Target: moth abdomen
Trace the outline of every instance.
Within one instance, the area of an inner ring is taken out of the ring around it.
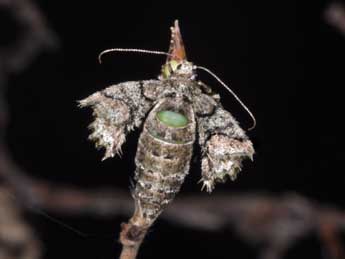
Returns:
[[[192,155],[195,136],[195,123],[194,114],[191,105],[182,102],[179,106],[176,106],[176,100],[168,98],[162,100],[155,106],[146,119],[143,130],[140,137],[136,157],[136,179],[137,183],[134,193],[137,207],[136,209],[146,221],[150,225],[170,202],[178,192],[189,170],[189,166]],[[172,104],[175,101],[175,106]]]

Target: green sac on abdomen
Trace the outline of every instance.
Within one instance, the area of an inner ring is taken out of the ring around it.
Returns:
[[[182,114],[177,112],[166,110],[162,110],[164,111],[159,111],[156,116],[162,123],[170,127],[172,127],[177,128],[186,126],[188,123],[187,117]]]

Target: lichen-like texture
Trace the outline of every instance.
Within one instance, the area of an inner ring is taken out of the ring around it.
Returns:
[[[94,121],[89,127],[93,132],[89,137],[89,139],[95,141],[97,148],[103,147],[106,151],[103,160],[121,153],[121,147],[125,140],[126,134],[135,128],[140,126],[143,119],[152,105],[152,100],[143,97],[143,88],[147,85],[153,87],[158,84],[157,80],[148,80],[150,81],[130,82],[121,83],[117,85],[109,87],[101,91],[97,92],[80,102],[80,107],[91,106],[93,109]]]
[[[207,86],[194,80],[183,78],[172,78],[166,79],[122,83],[112,86],[94,94],[80,102],[80,106],[92,106],[95,119],[90,126],[93,131],[89,138],[96,142],[96,146],[106,148],[104,159],[119,153],[127,133],[135,127],[139,127],[145,118],[145,122],[140,138],[135,162],[137,167],[135,177],[137,184],[133,193],[136,199],[136,207],[139,213],[147,220],[148,224],[158,216],[179,190],[189,170],[189,165],[192,155],[193,145],[198,134],[199,143],[202,151],[202,177],[203,185],[209,193],[213,190],[215,183],[225,181],[227,176],[234,180],[241,168],[241,161],[247,157],[252,158],[254,151],[251,142],[230,113],[222,108],[218,95],[213,93]],[[168,110],[180,114],[186,118],[187,122],[183,127],[175,127],[163,122],[158,118],[157,113]]]
[[[185,59],[185,55],[182,40],[176,41],[177,35],[176,25],[172,35],[172,45],[169,58],[162,69],[162,73],[158,80],[152,80],[120,83],[93,94],[80,102],[81,107],[89,106],[93,108],[93,114],[95,119],[90,126],[92,133],[89,138],[95,141],[97,147],[103,147],[105,151],[104,159],[111,157],[120,152],[123,143],[128,132],[141,124],[145,120],[139,142],[135,160],[136,166],[135,178],[136,186],[133,192],[136,205],[135,215],[141,219],[148,227],[155,220],[179,190],[189,170],[195,140],[198,139],[202,154],[202,183],[208,192],[212,191],[216,182],[224,182],[228,175],[233,181],[241,169],[242,160],[247,157],[252,159],[254,150],[251,142],[232,115],[222,107],[219,95],[213,92],[208,86],[196,80],[195,66]]]

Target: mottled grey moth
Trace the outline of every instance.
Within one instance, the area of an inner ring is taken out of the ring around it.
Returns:
[[[193,145],[198,134],[198,139],[202,154],[202,176],[201,181],[208,192],[212,191],[216,182],[224,182],[228,175],[233,181],[241,169],[241,161],[248,156],[251,160],[255,151],[245,132],[231,114],[222,107],[219,95],[204,83],[196,80],[196,69],[200,68],[210,72],[206,68],[198,67],[187,61],[184,47],[177,20],[172,30],[172,35],[169,53],[133,49],[112,49],[104,51],[101,55],[111,51],[128,51],[158,54],[163,54],[168,56],[166,63],[162,67],[162,72],[157,80],[132,81],[117,84],[95,93],[80,102],[81,107],[91,106],[93,110],[94,120],[90,126],[92,133],[89,138],[96,142],[96,147],[105,148],[104,159],[108,158],[120,153],[127,133],[140,126],[145,121],[142,130],[135,160],[136,168],[135,175],[136,185],[133,193],[136,204],[136,213],[149,225],[154,221],[179,190],[188,172],[193,151]],[[224,83],[212,73],[225,87]]]

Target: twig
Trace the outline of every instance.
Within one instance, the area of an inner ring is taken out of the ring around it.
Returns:
[[[9,194],[9,190],[4,188],[5,187],[0,187],[0,206],[1,210],[0,217],[0,258],[17,259],[35,259],[40,258],[41,251],[40,242],[36,239],[34,234],[30,227],[25,223],[22,217],[19,209],[14,204],[12,198]]]
[[[260,259],[282,258],[286,251],[301,238],[315,231],[320,233],[320,237],[330,255],[341,254],[344,249],[337,234],[345,228],[345,216],[343,212],[317,203],[295,194],[286,194],[280,197],[274,197],[257,193],[251,194],[216,194],[210,200],[209,196],[190,196],[180,197],[173,202],[161,216],[161,218],[182,226],[200,229],[206,231],[216,231],[226,228],[234,229],[242,239],[254,245],[261,244],[263,248]],[[47,209],[51,212],[68,215],[84,214],[86,213],[103,217],[111,217],[115,215],[127,216],[133,211],[131,198],[124,191],[107,189],[90,191],[79,190],[74,187],[59,186],[41,182],[33,181],[22,190],[21,198],[27,191],[31,199],[24,202],[35,205],[29,209],[36,208]],[[148,228],[136,214],[128,223],[122,225],[122,231],[120,237],[120,241],[124,247],[121,259],[127,259],[136,254]],[[336,259],[340,257],[332,257]]]
[[[134,216],[129,222],[130,223],[125,223],[121,224],[122,230],[120,234],[120,241],[123,247],[122,248],[122,253],[121,251],[120,259],[135,259],[138,253],[138,251],[143,240],[147,232],[148,228],[149,227],[145,227],[140,220],[136,220]]]

